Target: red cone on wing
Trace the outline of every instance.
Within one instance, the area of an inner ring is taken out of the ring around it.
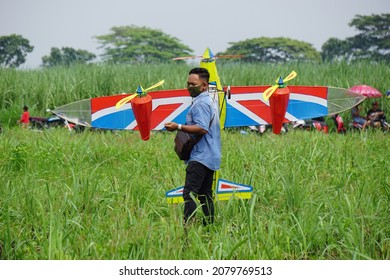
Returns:
[[[289,100],[289,91],[288,87],[283,87],[285,88],[277,88],[275,92],[269,97],[270,106],[272,121],[272,129],[274,134],[280,134],[283,123],[285,116]]]
[[[146,89],[143,89],[141,85],[138,86],[136,93],[128,96],[122,99],[116,103],[116,108],[117,110],[122,106],[131,100],[131,105],[133,113],[137,123],[138,128],[140,132],[142,140],[146,141],[150,139],[151,124],[152,106],[152,97],[146,94],[147,91],[157,87],[163,84],[165,80],[161,80],[161,81],[157,83]]]
[[[131,101],[131,105],[135,119],[136,119],[137,123],[141,136],[142,140],[146,141],[150,139],[151,124],[152,106],[152,98],[151,96],[146,94],[147,95],[138,96],[132,99]]]

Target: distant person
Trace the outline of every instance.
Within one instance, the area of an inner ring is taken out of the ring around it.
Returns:
[[[18,120],[18,124],[20,124],[22,128],[27,128],[29,127],[29,123],[30,115],[28,110],[28,106],[25,105],[23,108],[23,112],[20,119]]]
[[[366,129],[365,128],[367,124],[367,120],[360,115],[360,104],[359,104],[354,107],[353,107],[351,111],[352,119],[353,122],[358,124],[361,125],[362,129]]]
[[[379,103],[376,101],[372,103],[372,108],[368,111],[366,121],[367,119],[367,126],[376,127],[381,127],[382,125],[382,121],[386,120],[385,119],[385,116],[383,111],[380,109],[379,108]]]
[[[318,130],[316,131],[323,131],[324,133],[328,133],[328,126],[325,120],[324,116],[319,116],[321,117],[311,118],[313,126]]]
[[[330,117],[333,119],[337,129],[337,133],[344,134],[346,133],[346,130],[344,126],[344,122],[341,116],[337,113],[335,114],[334,114]]]
[[[187,88],[190,95],[193,99],[192,105],[186,115],[186,124],[178,124],[174,122],[167,122],[164,127],[169,131],[181,130],[184,132],[202,137],[196,144],[191,152],[189,160],[187,162],[185,182],[183,193],[184,203],[184,225],[187,225],[193,217],[197,208],[197,204],[193,199],[199,198],[205,218],[203,221],[204,225],[213,223],[214,219],[214,208],[212,188],[214,172],[220,168],[221,158],[221,141],[220,136],[219,113],[209,93],[208,88],[210,75],[207,69],[203,68],[194,68],[189,72],[187,80]]]

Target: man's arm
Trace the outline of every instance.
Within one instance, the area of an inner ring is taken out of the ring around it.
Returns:
[[[207,130],[204,129],[196,125],[181,125],[181,130],[184,132],[196,135],[203,135],[207,134]],[[169,131],[174,131],[178,129],[180,125],[174,122],[168,122],[163,126]]]

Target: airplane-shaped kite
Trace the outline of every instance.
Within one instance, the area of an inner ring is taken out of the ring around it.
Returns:
[[[220,110],[220,122],[221,128],[249,126],[255,126],[265,124],[272,124],[274,133],[278,134],[283,123],[335,114],[349,109],[363,101],[366,97],[347,89],[324,86],[286,86],[285,82],[292,79],[297,75],[294,71],[284,79],[279,78],[274,86],[232,86],[222,87],[215,62],[217,57],[207,48],[201,58],[200,66],[206,68],[210,73],[210,91]],[[141,130],[141,138],[148,141],[150,130],[163,130],[165,122],[172,121],[178,123],[185,123],[185,117],[192,100],[186,89],[160,90],[147,93],[145,92],[162,84],[162,81],[145,90],[139,86],[136,94],[123,94],[91,98],[70,103],[52,110],[53,113],[70,122],[80,125],[104,129],[135,130]],[[220,180],[217,171],[214,186],[217,200],[233,196],[244,198],[249,198],[253,187]],[[168,202],[173,203],[182,202],[176,196],[182,192],[180,188],[167,192]],[[149,105],[142,105],[141,113],[137,113],[136,103],[144,103]],[[139,119],[143,117],[143,125]],[[226,187],[230,184],[230,188]]]
[[[216,58],[208,48],[201,59],[200,66],[208,69],[210,73],[210,87],[213,94],[218,93],[215,97],[220,105],[221,121],[221,127],[255,126],[265,124],[272,124],[272,112],[270,106],[270,101],[264,93],[271,86],[234,86],[222,87],[219,78],[215,62]],[[52,112],[62,118],[79,125],[103,129],[132,130],[139,129],[131,104],[120,100],[135,94],[119,94],[81,100],[55,108]],[[282,123],[336,114],[349,109],[363,101],[365,97],[347,89],[324,86],[288,86],[289,91],[286,111]],[[185,117],[192,100],[186,88],[182,89],[159,90],[147,93],[152,97],[151,130],[164,130],[164,122],[171,121],[179,123],[185,123]],[[121,107],[117,109],[116,104],[122,101]],[[282,88],[286,78],[281,85]]]

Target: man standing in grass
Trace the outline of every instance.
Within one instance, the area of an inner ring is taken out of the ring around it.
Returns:
[[[197,207],[196,202],[192,199],[199,199],[205,217],[204,222],[205,225],[213,223],[214,219],[214,208],[212,188],[214,172],[220,168],[221,158],[221,150],[220,129],[218,107],[213,101],[208,90],[210,74],[206,68],[194,68],[189,73],[187,81],[187,88],[193,100],[192,104],[186,116],[186,123],[182,125],[174,122],[169,122],[165,124],[165,128],[169,131],[181,130],[192,135],[203,137],[196,143],[187,162],[185,184],[183,193],[184,203],[184,225],[194,216]]]

